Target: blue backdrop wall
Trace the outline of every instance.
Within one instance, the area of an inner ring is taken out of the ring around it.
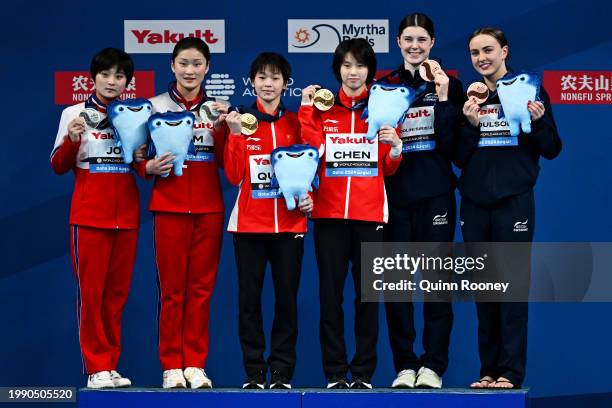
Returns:
[[[612,70],[612,30],[609,22],[612,6],[608,1],[516,0],[512,4],[491,2],[451,3],[425,1],[399,2],[336,1],[282,2],[129,2],[112,0],[101,3],[66,1],[42,3],[17,1],[3,7],[0,31],[2,38],[2,111],[3,137],[0,207],[0,324],[0,385],[83,385],[75,315],[76,289],[68,253],[68,214],[73,175],[54,175],[48,161],[63,106],[54,104],[54,72],[87,70],[92,55],[102,47],[124,47],[124,20],[225,19],[225,53],[213,53],[210,73],[227,74],[235,83],[232,104],[251,103],[250,88],[245,82],[250,62],[259,51],[270,50],[287,54],[295,72],[285,103],[294,110],[299,104],[299,89],[313,82],[335,89],[337,85],[330,70],[331,53],[287,53],[287,19],[388,19],[389,29],[389,53],[378,53],[380,69],[394,69],[402,60],[395,43],[396,28],[402,15],[421,10],[432,17],[436,25],[436,44],[431,56],[440,58],[445,67],[457,70],[464,85],[476,78],[466,48],[466,37],[477,27],[488,25],[500,26],[509,37],[513,67],[546,70]],[[537,188],[537,216],[536,239],[540,241],[612,241],[612,218],[607,216],[612,199],[609,187],[612,171],[609,117],[612,112],[610,104],[592,105],[553,105],[554,112],[564,145],[562,155],[552,162],[542,161],[542,171]],[[611,304],[531,304],[527,384],[536,396],[612,392],[607,372],[612,363]],[[124,315],[123,352],[119,368],[139,386],[160,386],[161,375],[156,346],[156,316],[157,294],[153,259],[151,218],[146,209],[151,185],[139,179],[142,203],[142,222],[131,294]],[[226,233],[212,306],[210,356],[206,367],[216,386],[237,386],[244,379],[237,333],[237,287],[231,239]],[[294,382],[296,386],[320,386],[324,384],[318,342],[318,284],[311,237],[307,238],[300,292],[298,361]],[[464,386],[478,376],[475,309],[471,303],[456,304],[450,364],[444,383],[449,386]],[[171,77],[168,54],[133,54],[137,70],[155,71],[155,92],[164,92]],[[378,368],[373,381],[377,386],[388,386],[394,376],[382,308]],[[265,324],[269,333],[274,296],[268,279],[264,292]],[[347,283],[346,331],[352,349],[352,283]],[[237,191],[223,180],[227,213],[231,209]],[[417,308],[417,323],[420,328],[422,309]]]

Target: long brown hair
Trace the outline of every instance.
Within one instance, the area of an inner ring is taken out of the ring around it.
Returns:
[[[499,43],[502,48],[505,46],[509,46],[507,39],[503,31],[497,28],[493,27],[485,27],[475,30],[471,35],[468,40],[468,51],[469,49],[469,44],[473,38],[479,35],[488,35],[494,38]],[[506,57],[506,61],[510,59],[510,54],[509,51]]]

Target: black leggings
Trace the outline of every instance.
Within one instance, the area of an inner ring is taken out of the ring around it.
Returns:
[[[450,302],[424,302],[424,327],[422,340],[424,353],[419,359],[413,350],[416,334],[414,323],[414,307],[412,302],[385,302],[386,317],[395,370],[399,372],[405,369],[412,369],[416,371],[423,365],[442,376],[448,367],[448,353],[453,322],[452,306]],[[390,208],[389,223],[385,229],[385,242],[453,242],[456,222],[456,205],[454,191],[448,193],[437,197],[419,200],[406,206]]]
[[[481,363],[480,376],[505,377],[516,386],[521,386],[525,376],[527,349],[528,306],[527,302],[476,302],[478,321],[478,346]],[[461,207],[462,234],[465,242],[532,242],[534,234],[535,216],[535,207],[533,190],[528,191],[502,200],[490,206],[481,206],[466,198],[462,198]],[[522,274],[528,278],[530,274],[530,265],[527,261],[521,270],[506,271],[502,270],[496,271],[501,277],[506,273]],[[498,269],[504,269],[504,261],[496,263]]]
[[[378,314],[379,306],[377,302],[361,302],[361,242],[382,242],[384,225],[373,222],[333,219],[316,219],[314,231],[315,249],[319,271],[320,305],[320,337],[324,371],[327,378],[344,376],[350,370],[353,376],[368,381],[372,378],[377,362],[376,348],[378,333]],[[352,266],[351,270],[356,294],[354,302],[355,308],[355,321],[356,353],[348,366],[344,334],[343,291],[349,268],[349,262]]]
[[[304,247],[304,234],[284,233],[273,234],[235,233],[234,238],[235,257],[238,271],[239,299],[239,335],[245,369],[249,378],[266,375],[268,366],[273,370],[288,378],[292,378],[296,362],[296,344],[298,331],[297,308],[297,299]],[[270,262],[275,295],[275,306],[271,340],[271,349],[267,364],[264,359],[265,339],[263,328],[261,299],[267,262]]]

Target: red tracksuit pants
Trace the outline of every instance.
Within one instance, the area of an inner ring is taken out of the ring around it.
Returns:
[[[204,368],[208,352],[209,337],[208,330],[210,303],[219,261],[223,228],[223,213],[199,214],[165,213],[154,212],[154,223],[155,255],[158,274],[160,307],[159,314],[159,354],[163,370],[191,367]]]
[[[71,229],[71,255],[78,287],[77,312],[80,344],[85,372],[89,374],[97,372],[116,369],[120,354],[121,320],[123,309],[128,297],[137,243],[138,229],[105,229],[73,225]]]

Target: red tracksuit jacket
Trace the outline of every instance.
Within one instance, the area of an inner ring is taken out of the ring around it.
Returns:
[[[306,218],[298,208],[288,212],[284,200],[277,190],[270,187],[273,172],[270,159],[270,152],[277,147],[288,146],[301,143],[299,122],[295,113],[285,111],[282,104],[274,115],[266,115],[261,105],[257,101],[256,108],[261,114],[254,113],[259,117],[257,130],[252,136],[230,134],[227,139],[225,150],[224,168],[227,179],[231,184],[240,186],[237,198],[228,223],[228,232],[267,233],[291,232],[298,233],[306,232]]]
[[[360,117],[367,103],[368,90],[356,97],[348,97],[341,88],[334,105],[329,111],[321,112],[314,107],[304,105],[299,108],[302,142],[318,147],[321,157],[319,171],[320,186],[314,193],[314,207],[311,218],[329,218],[357,220],[386,223],[388,218],[387,197],[383,177],[393,174],[399,167],[401,156],[395,159],[390,156],[390,146],[376,141],[368,141],[365,137],[368,126]]]
[[[124,163],[121,149],[116,146],[117,139],[106,118],[99,124],[97,129],[87,129],[79,143],[72,143],[68,136],[68,123],[73,119],[78,117],[80,112],[87,107],[95,109],[106,115],[106,107],[92,95],[87,101],[67,108],[62,112],[59,128],[51,157],[51,166],[58,175],[73,170],[75,174],[75,181],[70,210],[70,224],[107,229],[133,229],[139,227],[139,194],[130,166]]]
[[[189,108],[196,116],[193,140],[197,153],[188,157],[184,164],[183,175],[178,177],[171,172],[168,177],[156,177],[149,205],[149,211],[198,214],[224,212],[224,206],[218,168],[223,166],[224,132],[216,132],[211,123],[204,123],[198,112],[201,103],[211,99],[202,94],[200,102],[188,107],[172,83],[168,92],[151,98],[154,113],[161,112],[180,112]],[[139,175],[144,176],[145,162],[139,169]],[[156,152],[161,155],[165,152]]]

